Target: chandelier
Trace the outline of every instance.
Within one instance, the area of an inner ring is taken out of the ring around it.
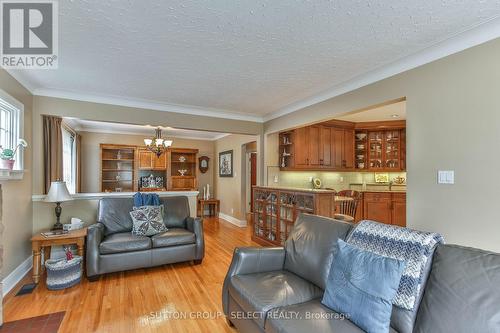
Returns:
[[[162,134],[161,129],[159,126],[155,131],[155,137],[154,137],[150,139],[144,139],[144,142],[147,148],[147,149],[151,151],[157,155],[157,157],[160,157],[163,152],[169,147],[172,145],[173,141],[162,138]]]

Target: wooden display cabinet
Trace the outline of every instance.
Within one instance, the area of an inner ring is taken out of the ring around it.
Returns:
[[[136,146],[109,144],[100,144],[101,156],[101,192],[122,192],[137,191],[137,176],[136,172],[137,150]]]
[[[167,170],[167,153],[165,152],[158,157],[157,155],[146,148],[138,148],[138,168],[142,170]]]
[[[252,239],[256,242],[262,245],[273,246],[282,246],[287,238],[293,226],[294,222],[301,213],[306,213],[332,217],[334,210],[334,191],[326,191],[292,190],[254,186],[252,221]]]
[[[167,158],[170,164],[168,171],[169,175],[168,176],[169,190],[192,190],[197,188],[197,157],[198,149],[171,148],[167,151],[169,156]],[[180,170],[185,170],[184,174],[181,174]]]

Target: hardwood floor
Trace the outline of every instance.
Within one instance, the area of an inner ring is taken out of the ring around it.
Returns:
[[[32,294],[15,297],[10,294],[4,299],[4,322],[64,311],[66,315],[61,325],[59,332],[216,332],[235,332],[227,325],[222,312],[221,297],[222,283],[231,259],[234,248],[240,246],[259,246],[251,240],[250,228],[240,228],[217,218],[206,218],[204,222],[205,240],[205,257],[201,265],[194,265],[183,263],[111,274],[107,274],[97,282],[91,283],[85,278],[78,286],[62,291],[48,291],[43,283],[40,283]],[[27,277],[17,288],[32,279]]]

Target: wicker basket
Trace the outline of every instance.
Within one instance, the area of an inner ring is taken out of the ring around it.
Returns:
[[[68,261],[65,259],[50,259],[45,262],[45,266],[47,273],[47,278],[46,282],[48,290],[58,290],[68,288],[73,286],[77,284],[81,281],[82,271],[82,257],[76,255],[74,258]]]

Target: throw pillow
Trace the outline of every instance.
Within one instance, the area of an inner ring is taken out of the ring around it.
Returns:
[[[385,333],[389,332],[390,319],[392,310],[392,302],[397,292],[400,280],[405,266],[405,262],[364,251],[341,240],[338,240],[338,250],[333,260],[322,302],[326,306],[337,312],[341,313],[362,329],[369,333]]]
[[[163,204],[156,206],[149,205],[136,207],[137,206],[133,206],[133,210],[137,210],[144,209],[150,207],[160,207],[161,209],[161,213],[163,217],[164,215],[164,211],[165,209]]]
[[[137,235],[148,236],[152,236],[167,230],[165,225],[163,222],[163,218],[161,206],[145,206],[144,208],[131,211],[130,215],[133,221],[133,226],[132,233]]]

